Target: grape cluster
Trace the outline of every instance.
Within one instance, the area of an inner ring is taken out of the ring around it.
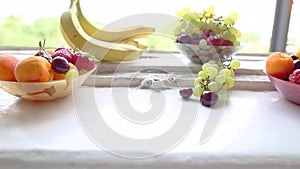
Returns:
[[[214,6],[212,6],[207,9],[204,9],[202,13],[195,12],[191,12],[189,8],[185,8],[184,7],[182,11],[175,13],[180,19],[174,32],[175,36],[177,36],[176,42],[179,43],[195,44],[199,44],[203,38],[209,45],[216,46],[240,46],[238,39],[241,35],[241,33],[238,29],[234,27],[234,25],[238,17],[238,13],[233,13],[228,16],[224,16],[216,17],[215,10]]]
[[[233,87],[234,85],[234,71],[240,67],[240,62],[237,60],[231,60],[226,62],[218,63],[215,61],[210,61],[202,65],[202,70],[198,72],[198,75],[196,79],[195,77],[194,84],[194,88],[184,89],[180,90],[180,94],[184,99],[188,99],[192,94],[196,97],[200,97],[200,100],[203,105],[209,107],[217,103],[218,97],[217,93],[224,88],[229,89]]]

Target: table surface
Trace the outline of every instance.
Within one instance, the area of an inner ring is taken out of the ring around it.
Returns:
[[[178,93],[178,89],[173,89],[158,91],[134,88],[96,88],[82,86],[71,95],[63,99],[51,102],[30,102],[24,101],[1,91],[0,98],[0,160],[1,168],[40,168],[41,164],[45,168],[176,168],[239,168],[246,169],[255,168],[269,169],[300,168],[300,111],[299,106],[287,101],[276,91],[256,91],[236,90],[224,91],[217,105],[211,108],[203,107],[196,98],[186,101],[181,99]],[[148,112],[151,116],[146,116]]]
[[[1,168],[15,169],[22,168],[55,168],[134,168],[181,168],[190,169],[194,168],[211,169],[219,168],[226,169],[236,168],[247,169],[281,169],[285,168],[300,169],[300,107],[284,99],[270,84],[261,69],[265,64],[264,58],[240,56],[242,67],[236,73],[236,84],[234,88],[228,91],[223,91],[217,104],[211,108],[203,107],[196,98],[186,101],[181,99],[178,93],[178,86],[188,86],[193,84],[193,78],[191,74],[200,71],[200,66],[192,63],[186,58],[177,53],[145,53],[143,57],[137,61],[120,65],[113,63],[101,63],[96,76],[91,77],[85,84],[66,98],[52,102],[29,102],[21,100],[0,90],[0,162]],[[159,79],[161,83],[154,83],[166,85],[163,81],[174,74],[178,83],[170,89],[158,91],[156,85],[150,86],[143,89],[139,88],[144,81]],[[28,57],[37,51],[2,51],[2,53],[11,53],[20,57]],[[95,77],[96,85],[91,82]],[[130,84],[130,88],[124,88]]]

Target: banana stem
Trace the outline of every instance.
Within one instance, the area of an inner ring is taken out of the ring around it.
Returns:
[[[70,9],[74,6],[76,5],[74,4],[78,4],[79,0],[71,0],[70,3],[69,9],[70,7]]]

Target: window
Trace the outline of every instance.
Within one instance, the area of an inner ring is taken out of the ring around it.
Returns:
[[[96,0],[80,0],[83,11],[87,18],[96,22],[103,26],[124,17],[136,14],[147,13],[160,13],[175,16],[176,12],[181,10],[185,6],[190,8],[194,11],[201,11],[211,5],[215,5],[217,15],[227,15],[233,12],[239,12],[239,17],[235,27],[240,29],[242,33],[240,40],[244,48],[239,52],[248,53],[265,53],[269,52],[276,6],[276,1],[272,0],[255,0],[247,1],[233,0],[229,1],[219,0],[189,0],[183,1],[175,0],[171,2],[158,0],[146,1],[127,0],[129,1],[113,0],[104,2]],[[46,1],[30,0],[26,1],[18,0],[10,0],[0,6],[0,28],[7,31],[1,31],[0,36],[0,46],[36,46],[38,40],[45,38],[48,39],[48,45],[55,46],[66,44],[63,39],[58,28],[60,14],[69,8],[69,1],[62,1],[58,0]],[[299,14],[298,7],[299,0],[294,0],[294,5],[289,28],[289,37],[287,47],[288,51],[293,50],[299,46],[298,38],[300,21],[296,19]],[[152,36],[148,42],[153,44],[149,45],[154,49],[167,50],[177,50],[172,44],[172,41],[164,39],[166,45],[162,45],[154,40],[162,40],[162,38]],[[7,19],[11,16],[15,16],[20,23],[27,25],[21,28],[17,27],[4,29]],[[52,19],[41,20],[40,18],[47,18],[52,17]],[[28,31],[29,27],[33,28]],[[36,23],[38,19],[39,23]]]
[[[287,48],[287,52],[294,52],[299,49],[300,45],[300,19],[299,21],[300,11],[297,9],[300,9],[300,1],[298,0],[294,0],[291,14],[290,22],[288,35]]]

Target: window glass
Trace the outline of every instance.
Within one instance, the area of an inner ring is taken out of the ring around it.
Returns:
[[[298,0],[293,0],[293,3],[291,15],[289,28],[288,37],[287,46],[286,51],[290,53],[293,53],[299,49],[300,49],[300,21],[299,17],[300,15],[300,11],[297,9],[300,9],[300,1]]]
[[[128,0],[124,1],[118,0],[101,1],[97,0],[80,0],[83,11],[87,18],[96,22],[100,25],[105,25],[127,16],[146,13],[157,13],[175,16],[177,11],[179,11],[184,7],[189,7],[192,11],[196,11],[200,12],[211,5],[215,6],[216,15],[228,15],[233,12],[239,12],[239,17],[236,23],[236,27],[243,33],[240,39],[243,48],[240,52],[253,53],[264,53],[269,51],[270,42],[274,18],[276,0],[253,0],[249,1],[233,0],[180,0],[167,1],[157,0],[146,1]],[[0,28],[5,31],[1,31],[0,36],[0,45],[31,46],[38,43],[35,42],[43,38],[48,39],[48,44],[55,46],[65,43],[60,33],[58,26],[60,14],[68,8],[70,1],[53,0],[49,1],[31,0],[6,0],[0,7]],[[154,49],[167,50],[175,50],[171,40],[165,40],[164,44],[156,42],[162,40],[161,37],[152,36],[148,38],[149,46]],[[13,27],[9,27],[8,19],[15,22],[20,24]],[[41,20],[40,18],[47,18],[52,16],[52,19]],[[12,20],[11,15],[17,17]],[[26,24],[26,26],[21,26],[21,24]]]

